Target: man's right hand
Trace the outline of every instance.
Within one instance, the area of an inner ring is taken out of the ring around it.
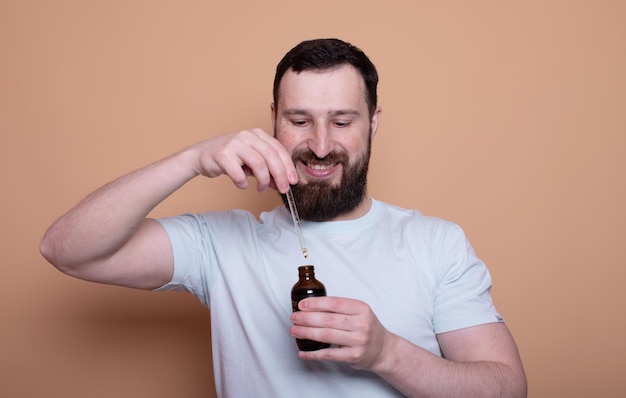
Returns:
[[[291,158],[285,149],[277,140],[260,129],[251,129],[222,135],[196,145],[190,149],[198,151],[198,163],[196,167],[198,174],[210,177],[216,177],[222,174],[227,174],[238,188],[247,189],[248,185],[247,177],[252,176],[257,180],[257,189],[262,192],[271,187],[282,193],[286,193],[290,184],[297,183],[297,174]]]

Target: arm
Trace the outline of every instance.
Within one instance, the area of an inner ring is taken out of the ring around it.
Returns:
[[[146,289],[154,289],[170,281],[173,273],[173,260],[168,237],[159,223],[146,217],[153,208],[190,180],[200,175],[213,178],[223,174],[228,175],[238,188],[247,189],[249,175],[257,179],[257,190],[262,191],[270,187],[286,193],[290,184],[298,181],[292,160],[280,143],[260,129],[253,129],[219,136],[195,145],[150,165],[117,179],[97,190],[52,224],[45,234],[40,245],[41,254],[60,270],[76,277],[96,282],[115,284]]]
[[[375,371],[386,380],[408,396],[456,397],[460,396],[473,397],[526,397],[526,381],[523,369],[515,343],[506,326],[502,323],[492,323],[444,333],[437,336],[444,355],[443,359],[434,355],[397,336],[392,337],[391,349],[385,359]]]
[[[311,360],[328,360],[346,363],[353,367],[374,372],[404,394],[411,397],[526,397],[526,378],[514,340],[503,323],[491,323],[437,335],[444,358],[435,355],[386,330],[380,323],[367,304],[356,300],[333,297],[317,297],[304,300],[300,303],[301,311],[292,314],[293,325],[291,332],[294,337],[311,339],[337,344],[338,347],[316,351],[299,353],[301,358]]]

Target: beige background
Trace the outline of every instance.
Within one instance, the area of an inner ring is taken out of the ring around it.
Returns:
[[[479,255],[489,264],[495,283],[493,294],[519,345],[529,379],[531,397],[625,397],[626,313],[622,286],[626,277],[626,159],[626,3],[621,1],[402,1],[266,1],[262,2],[158,1],[1,0],[0,5],[1,258],[0,397],[211,397],[213,390],[208,312],[186,294],[141,292],[83,282],[62,275],[40,257],[37,246],[46,226],[83,196],[113,178],[206,137],[241,128],[270,127],[269,107],[274,66],[285,52],[302,39],[337,36],[362,47],[379,67],[382,123],[374,144],[370,192],[375,197],[456,221],[466,230]],[[277,203],[275,195],[236,190],[228,180],[197,180],[182,189],[154,212],[159,215],[233,206],[259,211]]]

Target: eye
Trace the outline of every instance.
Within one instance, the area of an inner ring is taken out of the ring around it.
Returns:
[[[334,125],[339,128],[344,128],[349,126],[350,124],[350,122],[348,121],[336,121],[335,120]]]
[[[293,119],[295,120],[291,120],[291,123],[296,126],[298,127],[302,127],[306,126],[308,121],[307,120],[297,119]]]

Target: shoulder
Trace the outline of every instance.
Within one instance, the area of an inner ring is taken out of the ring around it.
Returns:
[[[439,235],[439,234],[458,233],[462,233],[461,228],[453,222],[439,217],[425,215],[417,209],[411,209],[405,208],[382,201],[373,200],[373,207],[376,207],[382,222],[387,222],[398,225],[404,225],[408,227],[418,229],[423,233]]]
[[[186,213],[175,216],[161,218],[157,220],[169,231],[177,230],[180,231],[196,231],[200,233],[219,231],[223,231],[230,229],[248,228],[259,223],[253,214],[245,210],[228,210],[226,211],[208,211],[200,213]]]

